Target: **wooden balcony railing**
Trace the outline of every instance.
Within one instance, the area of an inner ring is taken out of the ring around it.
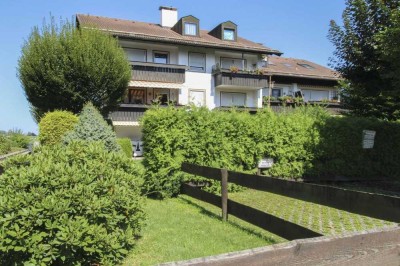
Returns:
[[[263,88],[268,86],[268,76],[264,75],[257,74],[253,72],[242,71],[240,70],[235,73],[228,69],[224,69],[216,67],[213,69],[213,73],[215,80],[215,87],[224,86],[229,86],[255,88]]]
[[[183,65],[163,64],[152,63],[144,62],[130,62],[132,69],[132,80],[145,81],[165,82],[172,83],[179,83],[181,84],[185,82],[185,73],[187,66]]]

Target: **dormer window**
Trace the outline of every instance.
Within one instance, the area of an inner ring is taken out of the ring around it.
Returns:
[[[223,39],[226,40],[234,41],[235,39],[235,31],[236,30],[232,29],[225,28],[223,32]]]
[[[195,36],[199,35],[197,33],[197,24],[193,23],[189,23],[188,22],[184,23],[184,34],[186,35]]]

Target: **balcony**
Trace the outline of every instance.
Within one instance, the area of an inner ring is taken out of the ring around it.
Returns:
[[[132,80],[143,81],[161,82],[172,83],[176,83],[183,84],[185,81],[185,73],[187,66],[183,65],[163,64],[152,63],[144,62],[130,62],[132,69]]]
[[[268,76],[259,74],[255,71],[246,71],[238,70],[234,72],[228,69],[224,69],[219,67],[219,65],[214,65],[212,73],[214,77],[215,81],[215,87],[236,87],[241,88],[256,89],[263,88],[268,86]]]

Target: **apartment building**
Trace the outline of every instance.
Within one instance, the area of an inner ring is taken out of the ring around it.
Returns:
[[[128,86],[126,96],[118,111],[109,114],[118,137],[129,137],[133,142],[137,155],[141,156],[141,130],[138,120],[149,107],[155,103],[162,105],[172,104],[182,106],[192,103],[198,106],[205,106],[211,109],[221,107],[232,107],[263,108],[263,96],[270,95],[279,97],[285,95],[295,96],[299,91],[303,91],[306,100],[334,99],[335,95],[334,86],[338,79],[333,71],[310,62],[301,64],[290,58],[292,66],[281,57],[282,52],[240,37],[240,28],[232,21],[220,22],[215,28],[208,30],[201,29],[201,20],[191,15],[178,18],[178,9],[170,7],[160,7],[160,23],[152,23],[78,14],[76,18],[78,27],[96,27],[116,37],[123,48],[132,67],[132,78]]]

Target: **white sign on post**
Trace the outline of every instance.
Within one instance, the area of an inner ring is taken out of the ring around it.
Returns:
[[[363,149],[372,149],[374,146],[374,141],[376,133],[376,131],[368,130],[363,130],[363,140],[362,145]]]
[[[132,142],[133,150],[133,156],[135,157],[139,157],[143,156],[143,142],[141,141],[130,141]]]
[[[273,158],[264,158],[260,160],[258,164],[258,168],[262,169],[271,168],[273,166],[274,162]]]

